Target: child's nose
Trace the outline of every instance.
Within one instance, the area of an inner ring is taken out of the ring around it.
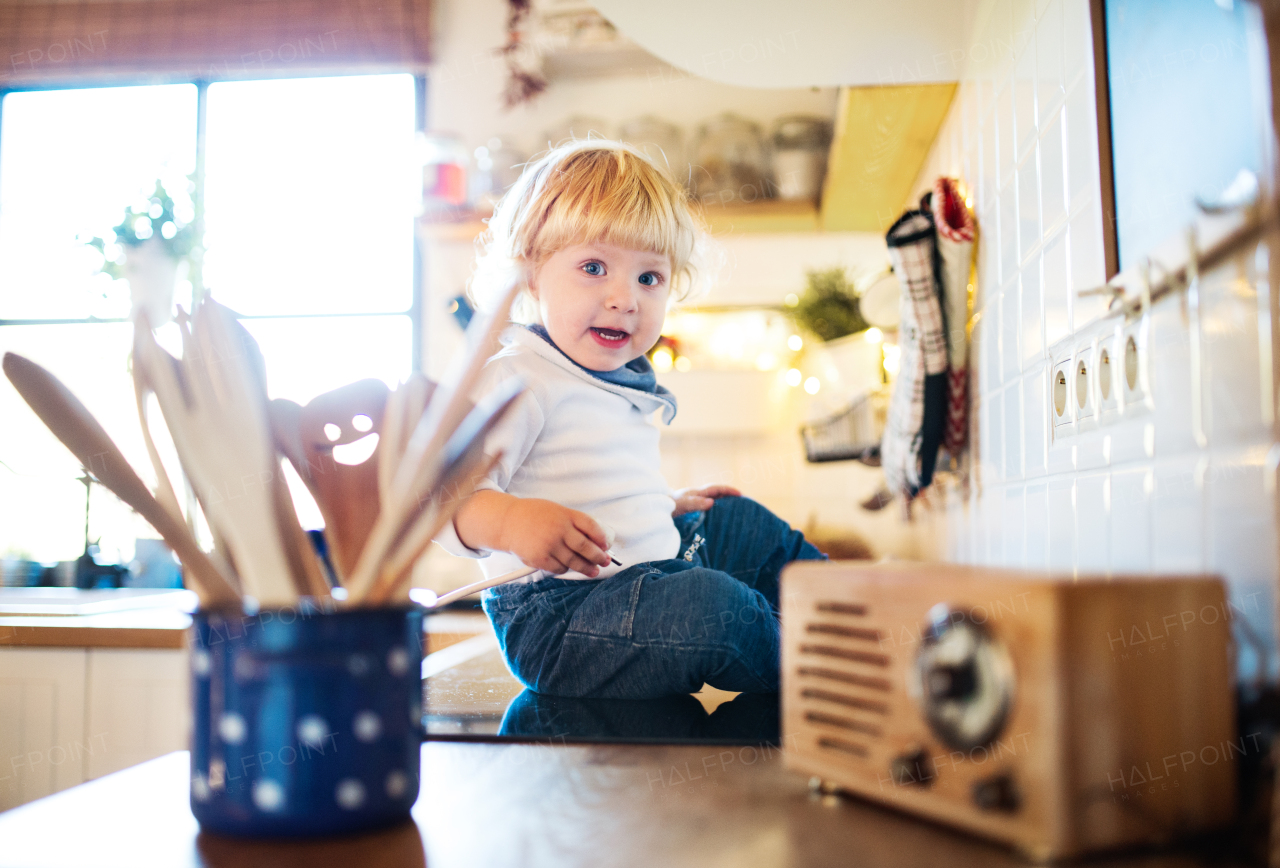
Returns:
[[[607,304],[610,309],[626,312],[633,312],[636,308],[636,300],[637,296],[629,281],[619,279],[611,282],[607,299]]]

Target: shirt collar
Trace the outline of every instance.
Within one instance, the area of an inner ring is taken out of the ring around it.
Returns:
[[[583,367],[567,355],[555,344],[542,324],[525,325],[526,330],[540,338],[575,368],[604,383],[627,390],[635,390],[646,394],[657,400],[663,407],[663,422],[669,424],[676,414],[677,404],[675,396],[665,387],[657,383],[656,375],[647,357],[643,355],[623,366],[611,371],[596,371]]]

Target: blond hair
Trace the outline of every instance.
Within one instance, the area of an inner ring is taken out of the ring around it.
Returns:
[[[527,286],[547,259],[558,250],[575,244],[604,243],[666,255],[671,264],[672,304],[700,296],[717,269],[711,266],[714,249],[701,225],[689,210],[687,193],[645,154],[629,144],[603,139],[586,139],[564,143],[531,162],[497,206],[486,231],[477,242],[479,250],[468,293],[480,310],[492,310],[515,275],[525,283],[511,315],[519,322],[535,322],[538,311]]]

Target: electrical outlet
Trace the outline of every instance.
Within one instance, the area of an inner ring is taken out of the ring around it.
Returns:
[[[1116,345],[1124,346],[1122,342],[1117,340],[1117,333],[1113,331],[1099,338],[1095,359],[1096,387],[1095,396],[1100,423],[1119,412],[1121,385],[1118,374],[1122,367],[1123,354],[1118,355],[1121,363],[1117,363]]]
[[[1051,427],[1056,430],[1072,425],[1074,421],[1074,413],[1072,408],[1071,361],[1067,360],[1054,365],[1050,385],[1050,401]]]
[[[1092,345],[1079,349],[1073,357],[1071,371],[1073,408],[1078,422],[1087,420],[1092,421],[1094,417],[1095,399],[1093,392],[1093,385],[1095,378]]]
[[[1143,316],[1140,320],[1126,324],[1120,334],[1117,348],[1118,362],[1117,381],[1123,412],[1126,416],[1150,408],[1150,389],[1148,365],[1148,342],[1149,326],[1147,317]]]

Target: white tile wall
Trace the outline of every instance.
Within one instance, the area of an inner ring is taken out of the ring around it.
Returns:
[[[917,185],[917,196],[940,174],[960,176],[971,190],[981,230],[971,356],[976,362],[970,485],[948,497],[947,557],[965,562],[1019,565],[1083,575],[1219,572],[1228,579],[1233,606],[1269,652],[1268,674],[1276,672],[1275,583],[1278,574],[1275,487],[1280,451],[1274,444],[1273,370],[1265,248],[1204,276],[1197,295],[1160,302],[1143,321],[1127,324],[1106,318],[1107,300],[1076,293],[1105,282],[1092,41],[1087,0],[995,0],[984,5],[972,42],[1004,47],[965,72],[955,101]],[[1095,363],[1103,347],[1112,353],[1117,396],[1100,409],[1096,392],[1082,412],[1071,397],[1063,424],[1052,424],[1050,373],[1054,364]],[[1123,349],[1127,335],[1135,334],[1148,373],[1131,393],[1124,384]],[[1241,676],[1256,672],[1257,657],[1246,647],[1241,656]]]

